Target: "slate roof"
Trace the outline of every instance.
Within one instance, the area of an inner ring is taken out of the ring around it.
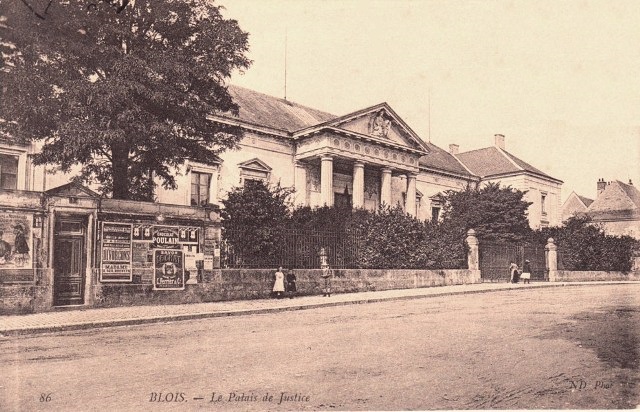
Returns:
[[[589,207],[594,201],[595,200],[579,195],[576,192],[576,195],[583,203],[586,207]]]
[[[589,207],[587,211],[590,214],[597,212],[628,211],[640,209],[640,191],[634,186],[615,180],[617,181],[608,182],[603,191],[599,194],[597,198]]]
[[[471,177],[475,177],[452,155],[448,152],[431,143],[425,143],[429,151],[429,154],[420,158],[419,165],[433,169],[436,169],[454,173],[460,175]]]
[[[275,129],[288,132],[292,132],[324,122],[336,118],[337,116],[279,98],[234,85],[229,85],[228,89],[235,103],[240,106],[239,115],[239,119],[248,123],[260,126],[264,126]]]
[[[292,102],[235,85],[229,85],[228,89],[233,99],[239,105],[239,115],[237,119],[243,122],[284,132],[291,133],[323,124],[340,118],[338,116]],[[544,177],[558,181],[559,180],[547,175],[538,169],[505,151],[492,147],[461,153],[455,156],[431,143],[420,141],[431,152],[420,159],[419,164],[424,167],[469,177],[488,177],[526,171]]]
[[[479,149],[461,153],[456,156],[471,172],[483,178],[521,172],[528,172],[539,176],[557,181],[559,180],[550,176],[524,161],[504,150],[493,147]]]

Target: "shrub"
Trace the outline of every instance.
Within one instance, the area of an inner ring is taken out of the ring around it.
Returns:
[[[532,241],[546,242],[549,237],[553,238],[559,249],[559,265],[561,269],[569,270],[616,271],[627,272],[631,270],[633,253],[639,242],[628,236],[616,236],[606,235],[601,228],[593,224],[589,217],[572,217],[564,223],[562,227],[545,229],[533,232],[531,236]]]

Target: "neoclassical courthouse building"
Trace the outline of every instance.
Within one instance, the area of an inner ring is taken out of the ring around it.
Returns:
[[[187,162],[179,177],[178,190],[169,191],[160,189],[157,195],[159,202],[181,204],[217,203],[231,187],[242,185],[248,180],[257,179],[295,189],[295,204],[313,206],[345,204],[374,210],[383,203],[402,206],[406,212],[424,220],[439,218],[442,206],[439,194],[450,189],[456,190],[486,182],[497,182],[527,192],[527,200],[532,203],[529,212],[530,225],[534,228],[560,224],[560,201],[562,181],[547,174],[506,151],[504,135],[495,135],[494,146],[467,152],[460,152],[454,143],[446,151],[421,138],[384,102],[340,117],[241,87],[230,86],[229,90],[240,107],[239,116],[211,115],[212,121],[241,126],[246,131],[239,150],[223,153],[220,164],[212,167]]]
[[[529,224],[534,228],[560,224],[560,192],[562,183],[506,151],[504,135],[496,135],[494,146],[461,153],[455,144],[446,151],[422,139],[385,102],[340,117],[243,88],[230,86],[230,91],[240,107],[239,116],[211,115],[210,121],[239,125],[246,131],[238,150],[224,152],[216,165],[203,165],[187,160],[177,174],[177,190],[158,189],[156,202],[138,202],[101,198],[89,188],[69,182],[70,175],[45,172],[45,168],[31,164],[29,155],[37,150],[36,144],[21,145],[0,134],[0,314],[49,310],[58,306],[118,305],[121,300],[134,302],[173,290],[208,293],[220,264],[221,229],[217,206],[231,188],[254,179],[295,188],[295,202],[299,205],[317,206],[343,204],[375,210],[380,204],[399,205],[408,213],[424,220],[439,219],[442,206],[440,193],[486,182],[499,182],[527,192]],[[176,294],[167,294],[166,299],[184,299]],[[188,284],[199,285],[189,289]]]

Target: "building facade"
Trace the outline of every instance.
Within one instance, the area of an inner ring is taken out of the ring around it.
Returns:
[[[207,281],[220,276],[220,224],[218,205],[230,189],[254,180],[295,188],[295,204],[304,206],[345,205],[375,210],[381,205],[401,206],[407,213],[423,220],[439,219],[442,209],[442,194],[448,190],[457,190],[497,181],[527,192],[532,204],[528,217],[533,228],[558,224],[561,181],[547,175],[504,150],[504,136],[496,135],[496,146],[461,154],[457,145],[451,145],[448,152],[420,138],[387,103],[383,103],[342,116],[337,116],[232,85],[229,91],[240,107],[239,116],[211,115],[210,121],[242,126],[244,134],[238,149],[224,153],[216,164],[206,165],[187,160],[176,173],[177,190],[157,189],[157,202],[133,202],[102,198],[90,189],[68,181],[72,176],[32,165],[29,157],[39,149],[34,145],[18,145],[6,136],[0,140],[0,313],[43,311],[60,306],[94,306],[114,302],[166,299],[166,291],[185,290],[187,284],[203,285],[201,299],[210,299],[212,291],[206,289]]]

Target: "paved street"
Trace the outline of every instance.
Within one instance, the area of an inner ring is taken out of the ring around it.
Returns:
[[[267,410],[474,409],[554,408],[559,409],[628,408],[640,405],[640,285],[625,284],[513,290],[321,308],[309,310],[120,327],[0,339],[0,410]]]

